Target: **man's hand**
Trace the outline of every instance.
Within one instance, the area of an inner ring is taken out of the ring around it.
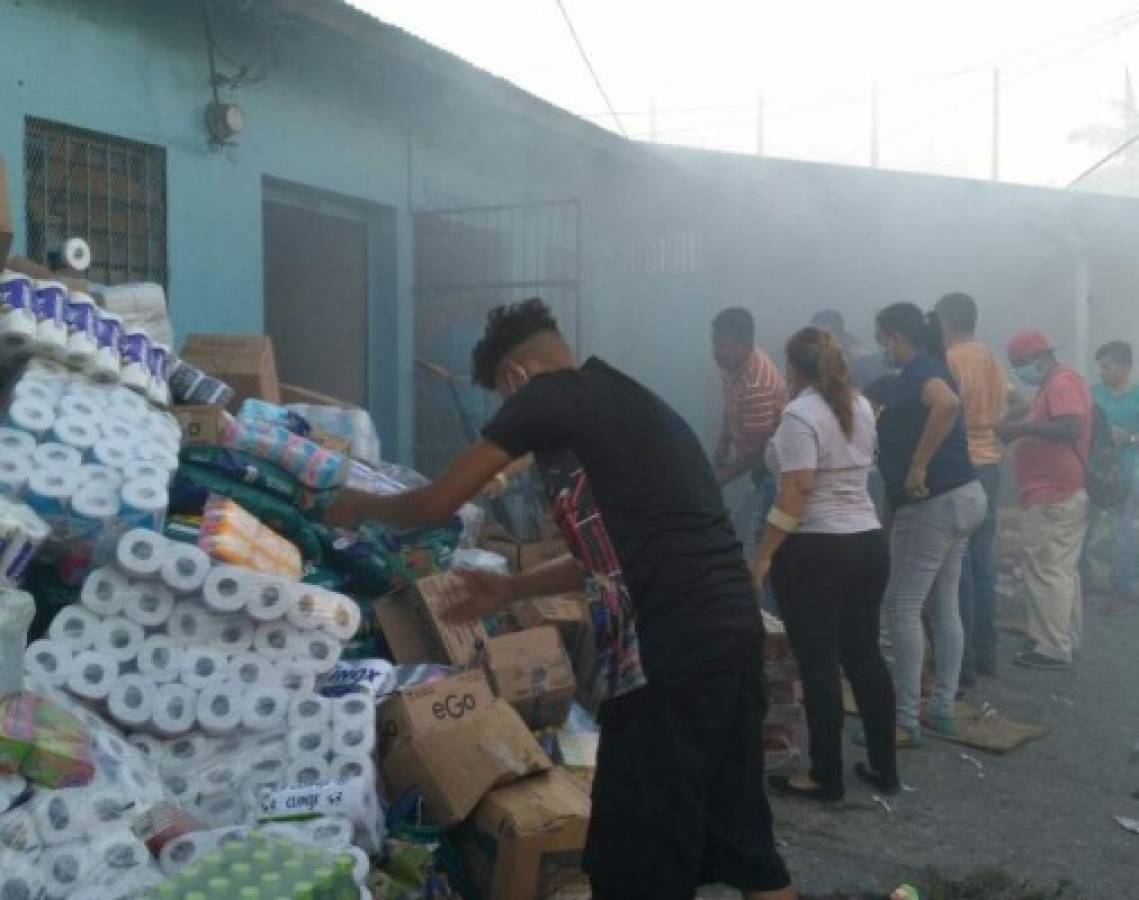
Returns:
[[[908,496],[915,499],[924,499],[929,496],[929,492],[926,482],[927,472],[926,467],[920,465],[915,462],[911,464],[905,483],[905,491]]]
[[[1007,443],[1011,443],[1025,435],[1024,421],[1018,420],[1014,421],[1006,420],[997,425],[996,431],[1001,440]]]
[[[443,619],[453,624],[463,624],[477,620],[501,610],[510,604],[516,598],[512,577],[481,570],[455,570],[454,574],[463,582],[464,596],[446,607],[442,612]]]

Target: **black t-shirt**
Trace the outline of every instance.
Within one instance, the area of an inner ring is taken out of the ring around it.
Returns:
[[[931,379],[940,378],[956,391],[956,382],[945,365],[926,353],[919,351],[900,372],[878,419],[879,466],[891,504],[896,507],[915,501],[906,494],[905,483],[913,457],[930,412],[921,400],[924,387]],[[969,457],[963,416],[959,415],[950,432],[928,465],[926,484],[931,498],[948,492],[973,480],[976,476]]]
[[[510,398],[483,431],[484,437],[517,458],[533,451],[541,467],[544,454],[569,450],[583,467],[631,595],[645,677],[711,666],[742,641],[753,641],[758,654],[762,626],[754,583],[723,503],[721,492],[698,438],[680,416],[652,392],[604,362],[592,357],[580,368],[541,374]]]

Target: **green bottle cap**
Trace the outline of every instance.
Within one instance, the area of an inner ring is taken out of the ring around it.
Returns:
[[[159,885],[155,891],[155,896],[156,900],[174,900],[178,895],[178,889],[176,885],[168,882]]]
[[[267,849],[258,849],[252,855],[253,865],[262,869],[263,871],[271,868],[273,863],[273,854]]]
[[[301,882],[294,885],[293,890],[293,900],[314,900],[315,896],[315,886],[310,882]]]
[[[262,893],[257,887],[248,886],[241,889],[239,896],[240,900],[262,900]]]
[[[323,865],[316,869],[314,873],[314,881],[318,890],[327,887],[331,887],[335,877],[334,870],[327,865]]]
[[[249,864],[241,862],[236,862],[230,866],[229,873],[231,879],[235,882],[235,886],[243,886],[249,883],[252,877],[252,869]]]
[[[218,876],[210,878],[207,883],[207,887],[213,897],[225,897],[231,891],[231,883],[230,879]]]
[[[181,869],[178,874],[178,878],[185,883],[191,883],[195,882],[203,877],[203,872],[202,867],[198,864],[189,864]]]
[[[192,891],[184,894],[184,900],[208,900],[207,895],[199,891]]]
[[[270,896],[275,897],[282,890],[282,878],[280,874],[276,872],[270,871],[262,874],[260,881],[260,888],[265,896]]]

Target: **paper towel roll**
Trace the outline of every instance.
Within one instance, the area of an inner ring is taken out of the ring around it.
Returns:
[[[36,830],[43,845],[52,847],[86,837],[89,822],[88,809],[84,801],[82,792],[65,790],[45,791],[37,795],[32,804],[31,811]]]
[[[32,464],[28,456],[19,455],[16,451],[0,448],[0,493],[15,498],[22,495],[32,470]]]
[[[195,644],[208,643],[215,638],[218,628],[217,622],[211,613],[198,602],[191,600],[178,600],[167,624],[167,633],[178,644],[183,647]]]
[[[122,612],[124,602],[128,596],[137,593],[137,589],[128,578],[116,569],[109,567],[102,567],[92,571],[87,577],[80,592],[80,602],[84,608],[101,617],[116,616]]]
[[[99,402],[93,394],[68,392],[58,400],[57,413],[61,419],[77,418],[96,425],[97,430],[101,433],[98,422],[105,416],[105,403]]]
[[[321,627],[331,616],[334,603],[334,595],[314,585],[298,584],[296,588],[297,599],[286,614],[289,622],[297,628],[303,630],[313,630]]]
[[[16,774],[11,775],[0,775],[0,815],[4,814],[15,805],[17,801],[21,799],[27,790],[27,781],[23,776]],[[1,892],[0,897],[4,897]]]
[[[217,629],[214,641],[218,647],[230,657],[248,651],[253,643],[254,633],[254,623],[243,615],[217,616]]]
[[[242,703],[242,722],[245,727],[257,731],[275,730],[284,726],[289,706],[289,693],[284,688],[265,685],[254,685],[241,688],[243,698]]]
[[[137,524],[155,531],[160,531],[164,524],[169,499],[164,480],[152,479],[141,479],[125,482],[120,490],[124,517]]]
[[[83,490],[96,488],[116,495],[123,482],[123,477],[117,470],[99,463],[88,463],[79,469],[79,475],[83,482]]]
[[[256,576],[249,579],[250,593],[246,608],[247,614],[254,619],[263,622],[281,619],[296,600],[296,594],[291,583],[284,580],[267,576]]]
[[[96,443],[92,449],[92,457],[94,461],[118,470],[123,469],[133,458],[133,451],[129,442],[116,438],[110,438],[104,437]]]
[[[90,450],[101,439],[97,426],[94,421],[72,415],[56,418],[52,428],[51,433],[56,441],[85,453]]]
[[[279,677],[281,685],[288,690],[303,694],[311,694],[315,688],[315,672],[309,667],[291,660],[282,660],[275,663],[275,667]]]
[[[246,570],[233,566],[217,566],[208,573],[202,588],[202,599],[207,606],[219,612],[234,613],[245,609],[251,594],[251,577]]]
[[[55,847],[45,853],[40,862],[48,897],[67,897],[81,886],[95,866],[95,861],[86,844],[77,842],[64,846]]]
[[[375,723],[371,722],[355,722],[338,724],[334,722],[330,748],[334,754],[355,753],[371,753],[375,748]]]
[[[336,849],[345,848],[351,845],[353,834],[353,825],[343,818],[324,817],[314,819],[306,825],[306,835],[311,842],[328,849]]]
[[[337,780],[346,780],[350,778],[363,778],[374,784],[375,774],[374,766],[370,753],[357,751],[342,753],[335,752],[335,745],[330,767],[330,775]]]
[[[68,267],[78,272],[84,272],[89,268],[92,262],[92,255],[90,247],[86,240],[80,237],[71,237],[65,241],[62,250],[63,259],[67,262]],[[94,301],[85,294],[77,294],[93,305]],[[72,297],[77,295],[73,292]]]
[[[24,657],[25,670],[44,684],[54,687],[61,687],[65,685],[71,666],[74,650],[73,646],[65,640],[42,639],[32,642],[25,650]]]
[[[152,765],[156,766],[164,751],[164,746],[158,738],[149,734],[137,732],[129,735],[126,739],[129,744],[139,750]]]
[[[29,433],[38,441],[49,431],[54,423],[55,417],[52,411],[52,401],[41,401],[28,397],[16,399],[9,405],[6,420],[10,425]]]
[[[108,697],[108,709],[112,717],[121,724],[132,727],[140,727],[148,723],[152,715],[153,697],[156,685],[147,678],[139,674],[124,674],[119,676]]]
[[[156,480],[166,483],[169,479],[171,470],[162,462],[156,462],[140,460],[133,460],[124,467],[123,473],[126,480],[133,481],[141,479]]]
[[[361,613],[358,604],[350,598],[342,595],[329,594],[331,605],[328,617],[322,623],[322,628],[339,641],[344,642],[349,640],[355,636],[361,624]]]
[[[290,729],[301,730],[326,730],[331,726],[332,718],[332,708],[331,701],[327,698],[317,694],[297,694],[290,702],[287,719]]]
[[[30,457],[36,446],[36,438],[25,430],[9,427],[0,427],[0,449],[11,452],[19,456]]]
[[[319,675],[329,672],[338,660],[342,651],[342,645],[330,636],[322,632],[302,631],[292,633],[289,638],[292,654],[297,660],[310,667]]]
[[[292,758],[286,768],[286,780],[289,785],[304,786],[327,780],[329,776],[329,765],[322,755],[309,755]]]
[[[152,629],[160,627],[168,621],[175,607],[175,599],[173,593],[163,584],[155,582],[145,582],[138,585],[135,592],[125,598],[123,611],[125,616],[142,627]]]
[[[100,620],[88,610],[78,606],[71,606],[63,609],[57,614],[49,627],[49,637],[68,643],[75,651],[93,648]]]
[[[234,656],[230,661],[227,672],[227,680],[246,686],[257,685],[280,686],[279,676],[271,660],[253,652],[243,652]]]
[[[140,673],[156,684],[163,684],[174,681],[180,676],[183,651],[174,640],[166,635],[156,634],[148,637],[144,640],[137,658],[137,665]]]
[[[192,646],[185,649],[179,667],[180,680],[188,687],[201,691],[208,687],[222,682],[228,667],[227,655],[220,648],[209,646]]]
[[[211,852],[216,846],[215,839],[211,831],[199,831],[185,834],[166,843],[159,854],[158,860],[163,873],[171,877],[186,866],[195,863]]]
[[[104,620],[97,629],[95,640],[95,651],[121,664],[135,659],[140,651],[145,636],[142,628],[138,623],[123,617],[111,617]]]
[[[346,696],[333,698],[331,702],[331,708],[332,722],[337,726],[343,726],[367,724],[374,724],[375,716],[374,699],[368,694],[351,694]]]
[[[261,655],[275,661],[291,660],[294,656],[293,649],[295,645],[295,630],[283,622],[269,622],[260,624],[256,627],[253,641],[255,650]]]
[[[103,439],[116,442],[116,446],[122,446],[129,452],[130,446],[137,436],[136,426],[117,418],[102,418],[99,422],[99,429]],[[128,461],[133,457],[128,456]]]
[[[290,758],[312,755],[327,754],[331,747],[329,730],[326,726],[316,725],[307,726],[291,729],[287,737],[287,745]]]
[[[38,446],[33,452],[32,459],[35,464],[44,469],[78,469],[81,462],[81,454],[75,447],[56,441],[46,441]]]
[[[160,569],[160,575],[167,586],[173,591],[180,594],[190,593],[201,588],[210,570],[210,559],[205,553],[193,545],[171,542]]]
[[[238,685],[226,682],[210,684],[202,689],[198,697],[197,716],[198,722],[205,731],[213,733],[222,733],[235,730],[242,725],[242,688]]]
[[[155,692],[151,722],[154,729],[161,734],[171,736],[185,733],[193,727],[196,721],[197,692],[180,683],[161,684]],[[168,758],[171,753],[169,748],[164,759]]]
[[[93,651],[84,651],[77,654],[73,659],[66,685],[69,691],[78,696],[88,700],[105,700],[118,676],[119,666],[115,659],[104,654]]]
[[[120,568],[131,577],[148,578],[157,575],[168,552],[168,540],[154,531],[144,528],[132,528],[120,538],[116,548],[116,560]]]

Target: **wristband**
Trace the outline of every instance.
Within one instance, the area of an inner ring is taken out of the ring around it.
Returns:
[[[768,515],[766,521],[771,525],[783,531],[790,533],[796,531],[800,523],[801,519],[790,515],[784,512],[774,505]]]

